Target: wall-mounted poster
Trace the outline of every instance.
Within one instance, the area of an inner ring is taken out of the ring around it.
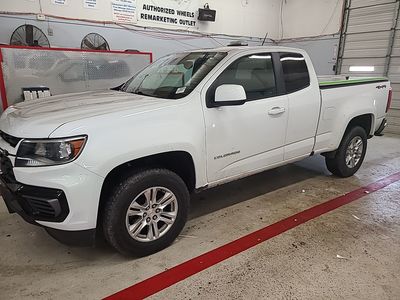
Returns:
[[[113,21],[117,22],[118,23],[135,23],[136,21],[135,15],[136,7],[136,0],[113,0],[111,4],[112,6],[112,15]]]
[[[84,9],[85,8],[90,8],[95,9],[97,6],[97,0],[83,0]]]

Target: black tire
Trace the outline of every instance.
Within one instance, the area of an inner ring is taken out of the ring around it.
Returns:
[[[335,175],[343,178],[351,176],[356,173],[362,164],[366,153],[367,147],[367,134],[363,128],[359,126],[356,126],[346,131],[346,132],[341,142],[339,147],[336,151],[335,155],[332,157],[328,155],[325,158],[326,165],[329,171]],[[346,163],[346,152],[348,148],[351,141],[356,137],[360,137],[362,141],[363,147],[360,159],[355,165],[354,167],[349,167]]]
[[[118,251],[124,255],[140,257],[152,254],[165,248],[171,244],[179,234],[183,228],[186,222],[189,208],[189,192],[183,180],[175,173],[165,169],[151,169],[141,171],[125,178],[115,189],[110,198],[104,207],[103,222],[103,230],[106,240]],[[145,242],[136,240],[129,234],[126,223],[127,213],[129,207],[134,199],[144,191],[152,187],[164,187],[173,193],[177,201],[177,214],[175,220],[169,229],[165,234],[154,240]]]

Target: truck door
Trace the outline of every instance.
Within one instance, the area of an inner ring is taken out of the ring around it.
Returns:
[[[316,75],[312,67],[311,60],[298,53],[280,53],[280,61],[282,69],[282,75],[285,86],[285,90],[288,97],[289,105],[285,152],[284,159],[288,160],[303,156],[309,155],[313,150],[320,109],[320,100],[319,87]]]
[[[223,70],[207,89],[205,96],[207,105],[204,109],[206,132],[207,172],[209,182],[227,179],[231,177],[239,177],[247,173],[265,168],[283,161],[285,136],[288,113],[288,99],[286,95],[280,95],[280,84],[277,84],[272,57],[270,53],[256,53],[240,57]],[[216,107],[212,105],[215,95],[216,88],[226,84],[242,85],[246,93],[246,99],[243,105],[232,105],[228,104]]]

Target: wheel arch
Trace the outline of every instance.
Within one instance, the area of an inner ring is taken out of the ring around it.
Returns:
[[[164,168],[176,173],[185,183],[189,191],[190,192],[194,191],[196,184],[196,174],[194,161],[192,155],[185,151],[170,151],[161,153],[155,154],[125,162],[115,167],[108,173],[103,182],[98,209],[97,221],[97,225],[100,225],[99,220],[101,220],[103,208],[109,197],[113,189],[121,180],[123,178],[136,171],[141,169],[158,168]]]
[[[353,117],[348,123],[344,132],[343,131],[342,140],[344,136],[346,132],[347,132],[352,128],[358,126],[362,127],[365,131],[368,137],[372,137],[373,136],[373,132],[375,120],[375,116],[371,113],[366,113],[368,114],[364,114]]]
[[[321,153],[324,156],[329,158],[335,156],[337,150],[340,146],[347,132],[353,128],[357,126],[358,126],[362,127],[365,131],[367,135],[368,138],[372,137],[375,124],[375,117],[373,113],[364,113],[366,114],[357,115],[350,118],[349,119],[346,126],[342,130],[342,132],[336,144],[337,145],[335,150]]]

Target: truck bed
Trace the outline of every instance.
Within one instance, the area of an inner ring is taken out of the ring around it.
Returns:
[[[354,117],[361,116],[365,116],[366,120],[372,116],[371,124],[372,126],[369,130],[368,135],[373,135],[383,121],[386,114],[386,110],[390,85],[388,79],[381,77],[356,77],[334,76],[322,76],[318,78],[321,94],[321,113],[317,131],[316,146],[315,145],[316,152],[325,152],[337,149],[339,145],[347,125]]]

